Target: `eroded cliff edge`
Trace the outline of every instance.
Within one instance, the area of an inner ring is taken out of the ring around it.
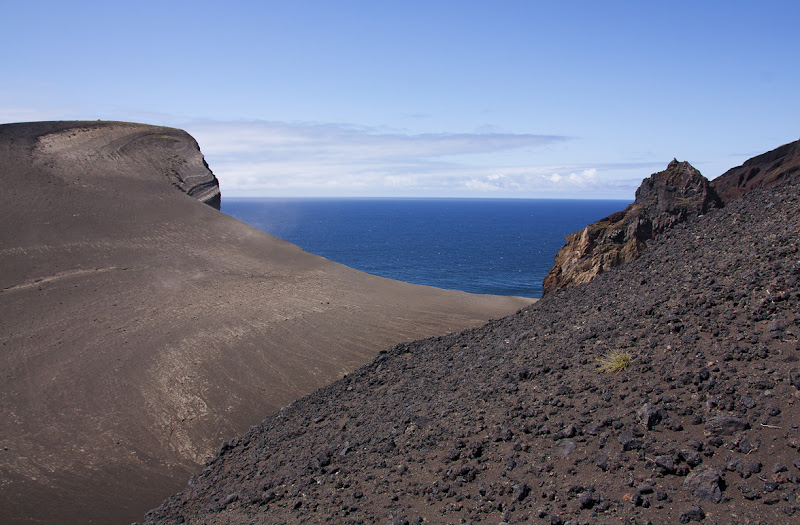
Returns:
[[[159,174],[175,188],[219,210],[221,196],[218,180],[208,166],[195,139],[183,130],[168,127],[124,122],[100,121],[64,121],[9,124],[3,126],[6,135],[18,141],[35,137],[32,154],[60,175],[65,182],[74,181],[97,169],[100,164],[107,164],[109,174],[118,173],[122,168],[138,169],[140,173]]]

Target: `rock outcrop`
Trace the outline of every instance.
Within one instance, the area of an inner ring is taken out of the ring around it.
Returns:
[[[787,178],[800,174],[800,141],[795,141],[750,159],[740,166],[731,169],[712,181],[713,186],[722,199],[726,203],[754,189],[767,187]]]
[[[601,273],[638,257],[648,241],[677,224],[706,213],[709,209],[722,207],[722,202],[707,179],[688,163],[673,160],[664,171],[656,173],[644,180],[636,192],[635,201],[623,211],[615,213],[567,236],[566,243],[555,256],[555,264],[543,281],[543,293],[547,294],[564,287],[588,282]]]
[[[205,160],[196,141],[186,131],[170,128],[162,128],[157,133],[151,130],[144,131],[137,137],[133,138],[121,149],[120,154],[135,156],[150,164],[149,168],[160,171],[177,189],[219,210],[221,202],[221,195],[218,182]]]
[[[396,342],[452,332],[512,313],[532,301],[518,298],[482,296],[407,284],[364,274],[316,256],[248,226],[197,201],[213,204],[219,195],[214,175],[206,168],[196,142],[182,130],[137,124],[101,122],[47,122],[0,125],[0,208],[3,220],[0,236],[0,523],[129,523],[179,489],[230,434],[241,433],[265,415],[347,374]]]
[[[623,211],[611,215],[567,236],[565,245],[556,255],[554,265],[543,281],[543,295],[567,286],[586,283],[601,273],[638,257],[648,241],[676,224],[705,213],[710,209],[720,207],[753,190],[774,185],[790,177],[800,175],[800,141],[795,141],[750,159],[740,166],[731,169],[709,183],[699,172],[687,163],[673,160],[665,171],[652,175],[637,189],[635,202]]]

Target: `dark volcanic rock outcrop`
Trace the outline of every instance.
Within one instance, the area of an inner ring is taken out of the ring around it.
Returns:
[[[585,286],[560,289],[520,313],[466,332],[394,346],[358,371],[272,415],[240,437],[229,439],[184,490],[147,515],[146,523],[544,523],[683,523],[711,518],[716,523],[789,523],[800,517],[800,263],[800,182],[793,178],[770,188],[753,191],[722,208],[693,216],[656,237],[638,259],[600,275]],[[616,352],[628,353],[630,365],[616,374],[604,372],[601,364]]]
[[[704,213],[711,208],[720,207],[752,190],[771,186],[800,173],[800,141],[795,141],[748,160],[743,165],[731,169],[710,183],[695,169],[687,163],[674,160],[664,172],[657,173],[645,180],[637,191],[635,202],[623,211],[611,215],[567,236],[565,246],[557,253],[554,265],[543,281],[543,293],[547,294],[557,289],[588,282],[602,272],[636,258],[649,240],[678,223]]]
[[[728,202],[754,189],[766,187],[792,176],[800,175],[800,141],[795,141],[748,160],[740,166],[729,170],[712,181],[713,186],[724,202]]]
[[[531,301],[505,297],[479,296],[412,285],[371,276],[321,258],[250,227],[198,201],[214,204],[219,196],[215,178],[206,167],[195,140],[181,130],[136,124],[101,122],[48,122],[0,125],[0,269],[0,523],[123,523],[132,521],[176,491],[229,434],[241,433],[267,414],[357,368],[392,343],[451,332],[511,313]]]
[[[705,177],[688,163],[673,160],[665,170],[646,178],[636,192],[635,201],[623,211],[611,215],[567,236],[566,243],[555,256],[555,263],[543,281],[543,294],[550,293],[560,288],[588,282],[601,273],[638,257],[648,241],[677,224],[706,213],[709,209],[721,207],[722,202]]]

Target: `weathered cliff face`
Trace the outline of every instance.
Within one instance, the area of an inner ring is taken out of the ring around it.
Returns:
[[[665,170],[645,179],[636,192],[635,201],[623,211],[615,213],[567,236],[565,246],[555,255],[555,263],[543,282],[543,293],[546,294],[561,288],[588,282],[601,273],[638,257],[647,242],[676,224],[705,213],[712,208],[722,207],[722,201],[707,179],[689,163],[673,160]]]
[[[750,159],[740,166],[731,169],[711,182],[721,199],[726,203],[754,189],[763,188],[777,183],[789,177],[800,174],[800,141],[795,141]]]
[[[221,197],[218,181],[206,162],[196,141],[187,133],[182,130],[163,128],[164,133],[150,133],[130,142],[128,147],[132,156],[136,150],[140,150],[138,157],[144,159],[160,159],[158,164],[150,166],[153,170],[160,171],[170,182],[174,186],[185,193],[219,210]]]
[[[126,170],[130,173],[148,173],[162,176],[177,189],[215,208],[220,209],[220,192],[218,180],[208,166],[195,139],[183,130],[173,128],[132,123],[108,122],[65,122],[57,123],[8,124],[10,130],[40,129],[49,131],[37,139],[33,152],[40,163],[55,169],[62,181],[75,184],[77,176],[83,185],[92,180],[91,185],[97,187],[108,174],[117,174]],[[75,165],[84,165],[87,169],[75,172]]]

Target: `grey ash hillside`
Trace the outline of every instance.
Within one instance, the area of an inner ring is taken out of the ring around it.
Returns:
[[[86,121],[9,124],[0,126],[0,352],[0,522],[50,524],[77,523],[131,523],[179,488],[227,436],[242,432],[269,413],[363,365],[384,348],[401,341],[459,330],[514,312],[531,301],[518,298],[473,295],[405,284],[364,274],[323,259],[248,226],[213,209],[220,191],[194,139],[182,130],[134,123]]]

